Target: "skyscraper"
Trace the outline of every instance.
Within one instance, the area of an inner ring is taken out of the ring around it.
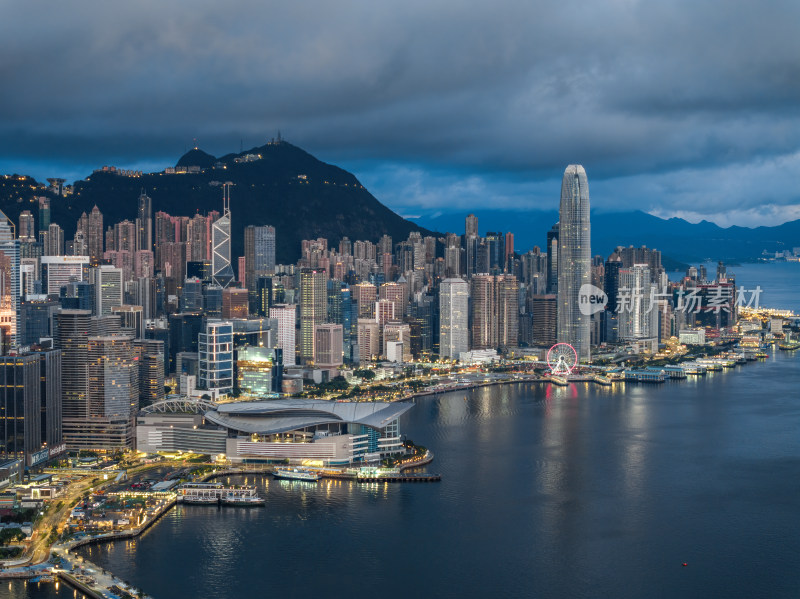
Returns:
[[[444,279],[440,285],[440,357],[451,359],[458,359],[460,353],[469,351],[468,309],[469,295],[468,283],[460,278]]]
[[[257,282],[259,277],[274,274],[275,266],[275,228],[270,226],[256,226],[250,225],[245,227],[244,234],[245,274],[246,286],[250,293],[251,311],[255,312],[258,304],[257,291]]]
[[[0,329],[2,333],[2,353],[6,354],[9,349],[17,346],[17,335],[20,327],[19,323],[20,245],[19,240],[15,239],[14,224],[0,211]]]
[[[92,431],[84,430],[84,444],[104,449],[125,448],[133,448],[135,436],[135,415],[138,408],[139,392],[139,365],[135,357],[132,337],[120,335],[88,336],[87,343],[87,389],[86,396]]]
[[[233,388],[233,327],[230,321],[208,321],[204,332],[200,333],[198,340],[199,368],[199,385],[201,389],[210,391],[215,398],[217,394],[226,395],[232,392]]]
[[[284,363],[287,367],[295,365],[296,323],[296,305],[292,304],[276,304],[269,308],[269,317],[278,321],[277,347],[282,350]]]
[[[231,261],[231,222],[230,199],[230,183],[223,184],[224,191],[223,204],[223,215],[212,224],[212,278],[214,283],[224,288],[230,285],[234,277]]]
[[[142,190],[138,202],[138,211],[136,223],[137,229],[137,249],[144,250],[153,250],[153,224],[152,201],[150,197]]]
[[[88,216],[87,235],[87,239],[88,253],[93,263],[97,264],[103,255],[103,245],[104,237],[103,216],[96,204]]]
[[[305,268],[300,271],[300,322],[301,326],[300,349],[301,358],[305,361],[314,361],[315,330],[316,325],[321,324],[325,321],[327,314],[327,278],[325,270]]]
[[[590,316],[581,314],[579,303],[579,293],[582,285],[591,283],[590,222],[589,195],[588,181],[584,168],[580,165],[569,165],[566,169],[563,177],[561,194],[558,253],[558,317],[557,341],[571,344],[578,354],[579,359],[587,361],[590,357]]]

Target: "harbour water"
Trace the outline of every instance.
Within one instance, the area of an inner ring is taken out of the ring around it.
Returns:
[[[259,477],[229,479],[238,484],[255,484],[266,499],[265,509],[178,506],[139,539],[81,549],[86,557],[160,599],[211,597],[223,599],[258,595],[357,597],[376,594],[385,597],[799,597],[800,587],[800,352],[775,352],[765,361],[658,386],[632,385],[605,387],[582,382],[563,387],[532,384],[510,384],[419,399],[400,425],[405,434],[436,452],[428,471],[442,473],[443,482],[427,485],[280,481]],[[72,597],[73,591],[9,583],[9,597],[41,598]],[[800,283],[800,278],[789,280],[788,302]]]

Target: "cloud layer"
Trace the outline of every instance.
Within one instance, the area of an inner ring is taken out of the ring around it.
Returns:
[[[260,144],[277,132],[325,160],[350,166],[380,199],[402,212],[475,207],[472,202],[491,202],[505,208],[526,209],[558,195],[560,173],[569,162],[586,165],[596,206],[612,209],[642,208],[656,213],[782,220],[800,205],[798,186],[784,184],[800,176],[800,36],[796,35],[800,4],[794,1],[764,3],[612,0],[601,3],[567,1],[449,2],[272,2],[241,0],[226,3],[197,1],[115,3],[89,2],[51,3],[5,3],[4,22],[13,23],[0,38],[0,166],[4,173],[25,168],[67,175],[104,164],[171,164],[194,141],[214,155]]]

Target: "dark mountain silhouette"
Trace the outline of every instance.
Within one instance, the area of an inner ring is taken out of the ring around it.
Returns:
[[[51,196],[51,220],[63,227],[66,239],[71,239],[82,211],[90,212],[95,203],[103,214],[105,226],[127,219],[136,219],[137,199],[143,189],[152,199],[154,213],[162,210],[174,216],[188,216],[222,209],[222,182],[232,182],[231,197],[233,259],[243,254],[243,230],[246,225],[273,225],[276,229],[277,260],[282,263],[295,262],[300,255],[301,240],[325,237],[333,247],[344,235],[353,240],[369,240],[376,242],[385,233],[397,241],[407,238],[411,231],[430,232],[394,213],[370,194],[353,175],[337,167],[320,161],[303,150],[284,141],[277,141],[239,153],[216,158],[198,149],[193,149],[179,159],[175,174],[153,173],[140,176],[125,176],[106,170],[99,170],[73,185],[73,194],[65,197],[55,196],[31,179],[0,178],[0,207],[14,223],[18,223],[19,213],[26,208],[37,214],[35,195]]]

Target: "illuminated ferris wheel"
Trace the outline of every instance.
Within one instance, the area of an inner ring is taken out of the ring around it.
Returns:
[[[567,375],[571,373],[577,365],[578,361],[577,353],[573,346],[567,343],[558,343],[551,347],[547,354],[547,362],[551,373],[555,375]]]

